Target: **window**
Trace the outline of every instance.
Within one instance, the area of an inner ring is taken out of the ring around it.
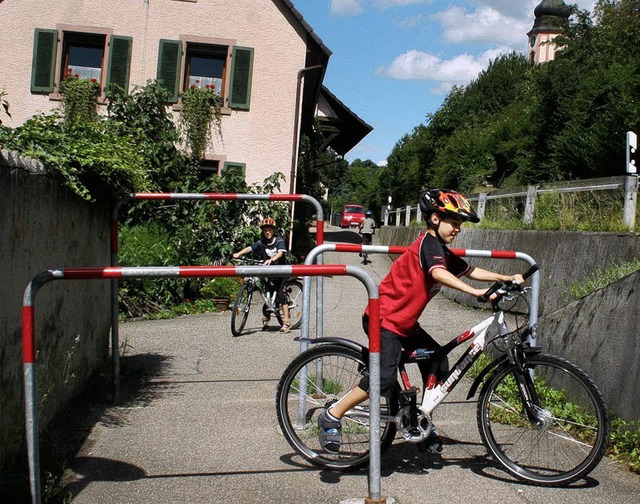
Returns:
[[[246,174],[246,164],[244,163],[233,162],[225,161],[221,171],[221,175],[228,171],[235,172],[240,175],[244,178]]]
[[[187,89],[193,86],[199,87],[212,86],[216,92],[220,97],[223,87],[223,80],[225,76],[225,65],[227,57],[227,48],[212,46],[188,44],[185,59],[185,81],[183,84],[183,89]]]
[[[198,176],[199,180],[205,180],[209,178],[214,176],[218,176],[219,172],[219,164],[220,164],[218,160],[212,160],[202,159],[200,163]]]
[[[36,93],[53,93],[55,88],[65,77],[70,69],[72,75],[76,75],[80,78],[95,79],[104,90],[111,82],[119,85],[128,91],[132,41],[131,37],[115,36],[107,29],[100,33],[65,28],[59,30],[35,29],[32,69],[31,92]]]
[[[234,46],[231,40],[207,39],[198,38],[197,40],[160,40],[157,73],[157,81],[171,93],[171,103],[177,103],[180,93],[192,86],[204,87],[212,85],[222,99],[222,105],[226,107],[249,110],[251,79],[253,61],[253,48]]]
[[[229,171],[235,172],[243,178],[245,177],[246,165],[245,163],[223,161],[212,159],[204,159],[200,161],[198,176],[199,180],[205,180],[214,176],[219,176]]]
[[[102,82],[102,70],[104,62],[106,36],[75,33],[69,33],[64,35],[63,44],[63,61],[60,69],[61,73],[58,77],[60,81],[64,79],[67,72],[82,79],[90,79],[98,82]]]

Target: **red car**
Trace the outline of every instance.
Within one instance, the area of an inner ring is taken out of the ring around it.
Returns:
[[[343,206],[342,214],[341,219],[341,228],[350,227],[358,227],[360,223],[364,221],[365,217],[364,208],[360,205],[352,204],[348,204]]]

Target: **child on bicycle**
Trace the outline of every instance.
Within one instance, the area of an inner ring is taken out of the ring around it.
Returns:
[[[388,397],[397,379],[397,369],[403,350],[408,351],[420,348],[439,349],[440,345],[419,325],[418,320],[429,301],[445,286],[456,289],[476,297],[484,294],[487,289],[476,289],[459,278],[464,276],[477,281],[493,282],[510,280],[520,283],[525,282],[520,274],[510,276],[470,266],[462,259],[454,255],[447,247],[459,233],[463,222],[478,223],[479,219],[464,195],[448,189],[435,189],[426,191],[420,198],[420,207],[428,227],[393,264],[388,275],[381,282],[379,289],[381,351],[380,356],[380,379],[381,395]],[[369,376],[364,376],[361,381],[337,402],[329,405],[318,418],[320,444],[324,450],[336,453],[340,451],[341,433],[341,418],[347,411],[368,398]],[[431,451],[442,452],[442,443],[434,431],[423,443],[425,448]],[[429,364],[419,363],[424,384],[429,373]],[[368,335],[369,317],[368,307],[363,317],[363,329]]]
[[[365,213],[365,218],[359,225],[359,230],[362,235],[362,245],[371,245],[372,241],[372,236],[375,231],[375,222],[372,217],[372,213],[369,209]],[[359,255],[362,256],[362,253]]]
[[[260,222],[260,226],[262,233],[262,237],[251,245],[231,255],[236,259],[251,252],[258,254],[264,265],[276,264],[279,265],[286,264],[286,255],[287,249],[283,238],[276,235],[276,224],[273,218],[267,217]],[[271,292],[276,292],[276,303],[282,307],[283,313],[283,324],[279,332],[286,333],[290,332],[290,320],[289,307],[285,300],[285,290],[287,277],[266,277],[267,285],[271,286]],[[262,330],[267,331],[270,317],[267,313],[262,320]]]

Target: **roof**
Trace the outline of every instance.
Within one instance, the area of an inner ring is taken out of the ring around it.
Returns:
[[[563,0],[544,0],[534,8],[535,22],[529,34],[541,32],[560,33],[564,31],[568,24],[568,20],[571,14],[571,8],[565,4]]]
[[[365,122],[324,86],[322,86],[321,93],[321,98],[318,104],[318,116],[320,128],[325,140],[320,150],[330,146],[338,155],[343,155],[350,151],[356,145],[368,134],[373,130],[373,127]]]

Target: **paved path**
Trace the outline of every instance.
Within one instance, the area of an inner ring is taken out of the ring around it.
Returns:
[[[258,318],[249,321],[247,333],[233,339],[230,333],[230,312],[219,314],[196,315],[161,321],[133,322],[121,325],[121,337],[127,347],[122,361],[123,403],[104,411],[72,465],[75,475],[66,488],[75,494],[74,503],[286,503],[319,503],[344,504],[361,503],[368,494],[368,469],[348,474],[319,470],[295,455],[278,429],[274,403],[277,382],[286,365],[298,353],[298,344],[292,340],[299,331],[284,335],[276,331],[260,332]],[[436,411],[435,421],[446,442],[443,456],[421,454],[411,445],[398,441],[382,458],[382,493],[391,502],[403,504],[464,502],[469,503],[639,503],[640,479],[606,459],[589,478],[567,489],[538,488],[519,484],[495,467],[480,442],[475,421],[475,404],[463,401],[464,383],[457,395]],[[349,337],[364,342],[359,319],[368,298],[365,289],[355,278],[337,277],[325,279],[325,336]],[[444,341],[481,319],[482,315],[438,297],[429,306],[422,322],[437,339]],[[372,263],[364,266],[378,283],[387,272],[391,261],[385,256],[372,256]],[[324,262],[359,264],[358,254],[327,253]],[[337,229],[327,232],[327,240],[352,239],[358,235]]]

